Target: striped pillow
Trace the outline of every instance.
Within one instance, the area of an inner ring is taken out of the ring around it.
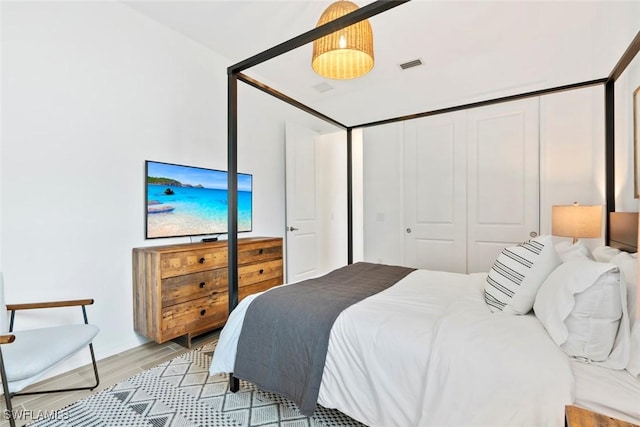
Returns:
[[[545,279],[557,266],[561,264],[561,260],[554,247],[551,236],[539,236],[527,242],[511,247],[505,248],[497,258],[488,275],[485,287],[485,301],[492,312],[503,312],[513,314],[526,314],[532,309],[538,289]]]

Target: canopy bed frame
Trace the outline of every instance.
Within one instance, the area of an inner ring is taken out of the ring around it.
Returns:
[[[352,129],[370,127],[489,105],[547,94],[594,86],[604,85],[605,93],[605,158],[606,180],[605,191],[607,216],[605,231],[605,243],[609,245],[611,233],[610,214],[615,211],[614,140],[614,86],[616,81],[640,51],[640,31],[635,37],[611,72],[607,77],[523,93],[471,103],[361,124],[349,125],[327,116],[292,98],[244,74],[243,71],[290,51],[338,30],[396,7],[408,2],[409,0],[390,1],[386,0],[377,0],[357,10],[328,23],[313,29],[231,66],[227,68],[228,80],[228,223],[228,279],[229,313],[238,305],[238,209],[237,205],[238,115],[237,83],[241,81],[331,124],[346,131],[347,169],[347,227],[348,241],[347,260],[348,264],[353,264],[353,212],[352,189]],[[231,391],[238,391],[238,380],[231,377]]]

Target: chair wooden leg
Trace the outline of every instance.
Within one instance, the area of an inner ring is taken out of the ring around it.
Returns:
[[[4,414],[4,418],[8,420],[11,427],[15,427],[16,425],[11,401],[12,395],[9,390],[7,378],[1,349],[0,350],[0,376],[2,381],[4,397],[5,398],[6,408]]]

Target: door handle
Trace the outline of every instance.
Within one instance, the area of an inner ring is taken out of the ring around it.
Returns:
[[[288,231],[295,231],[299,230],[298,228],[291,226],[290,226],[285,229]]]
[[[537,237],[538,235],[539,234],[535,231],[531,231],[529,234],[530,237],[533,238]]]

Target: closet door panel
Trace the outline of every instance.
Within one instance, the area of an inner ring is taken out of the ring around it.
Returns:
[[[460,112],[445,115],[412,120],[405,123],[405,158],[404,171],[405,193],[405,264],[414,267],[459,272],[466,272],[466,229],[465,206],[466,202],[465,189],[466,183],[465,112]]]
[[[467,182],[468,196],[467,200],[468,230],[468,272],[488,271],[502,248],[529,239],[532,233],[539,233],[539,169],[538,98],[470,110],[468,114],[468,178]]]
[[[293,282],[317,276],[320,272],[320,237],[318,233],[318,215],[316,177],[316,146],[315,139],[318,133],[297,124],[287,123],[286,128],[285,150],[286,162],[286,261],[287,281]]]
[[[468,176],[473,186],[475,182],[477,208],[477,224],[522,224],[524,217],[525,185],[525,148],[522,122],[523,118],[522,113],[513,113],[501,117],[482,120],[476,122],[475,137],[472,141],[471,151],[476,153],[473,175]]]

